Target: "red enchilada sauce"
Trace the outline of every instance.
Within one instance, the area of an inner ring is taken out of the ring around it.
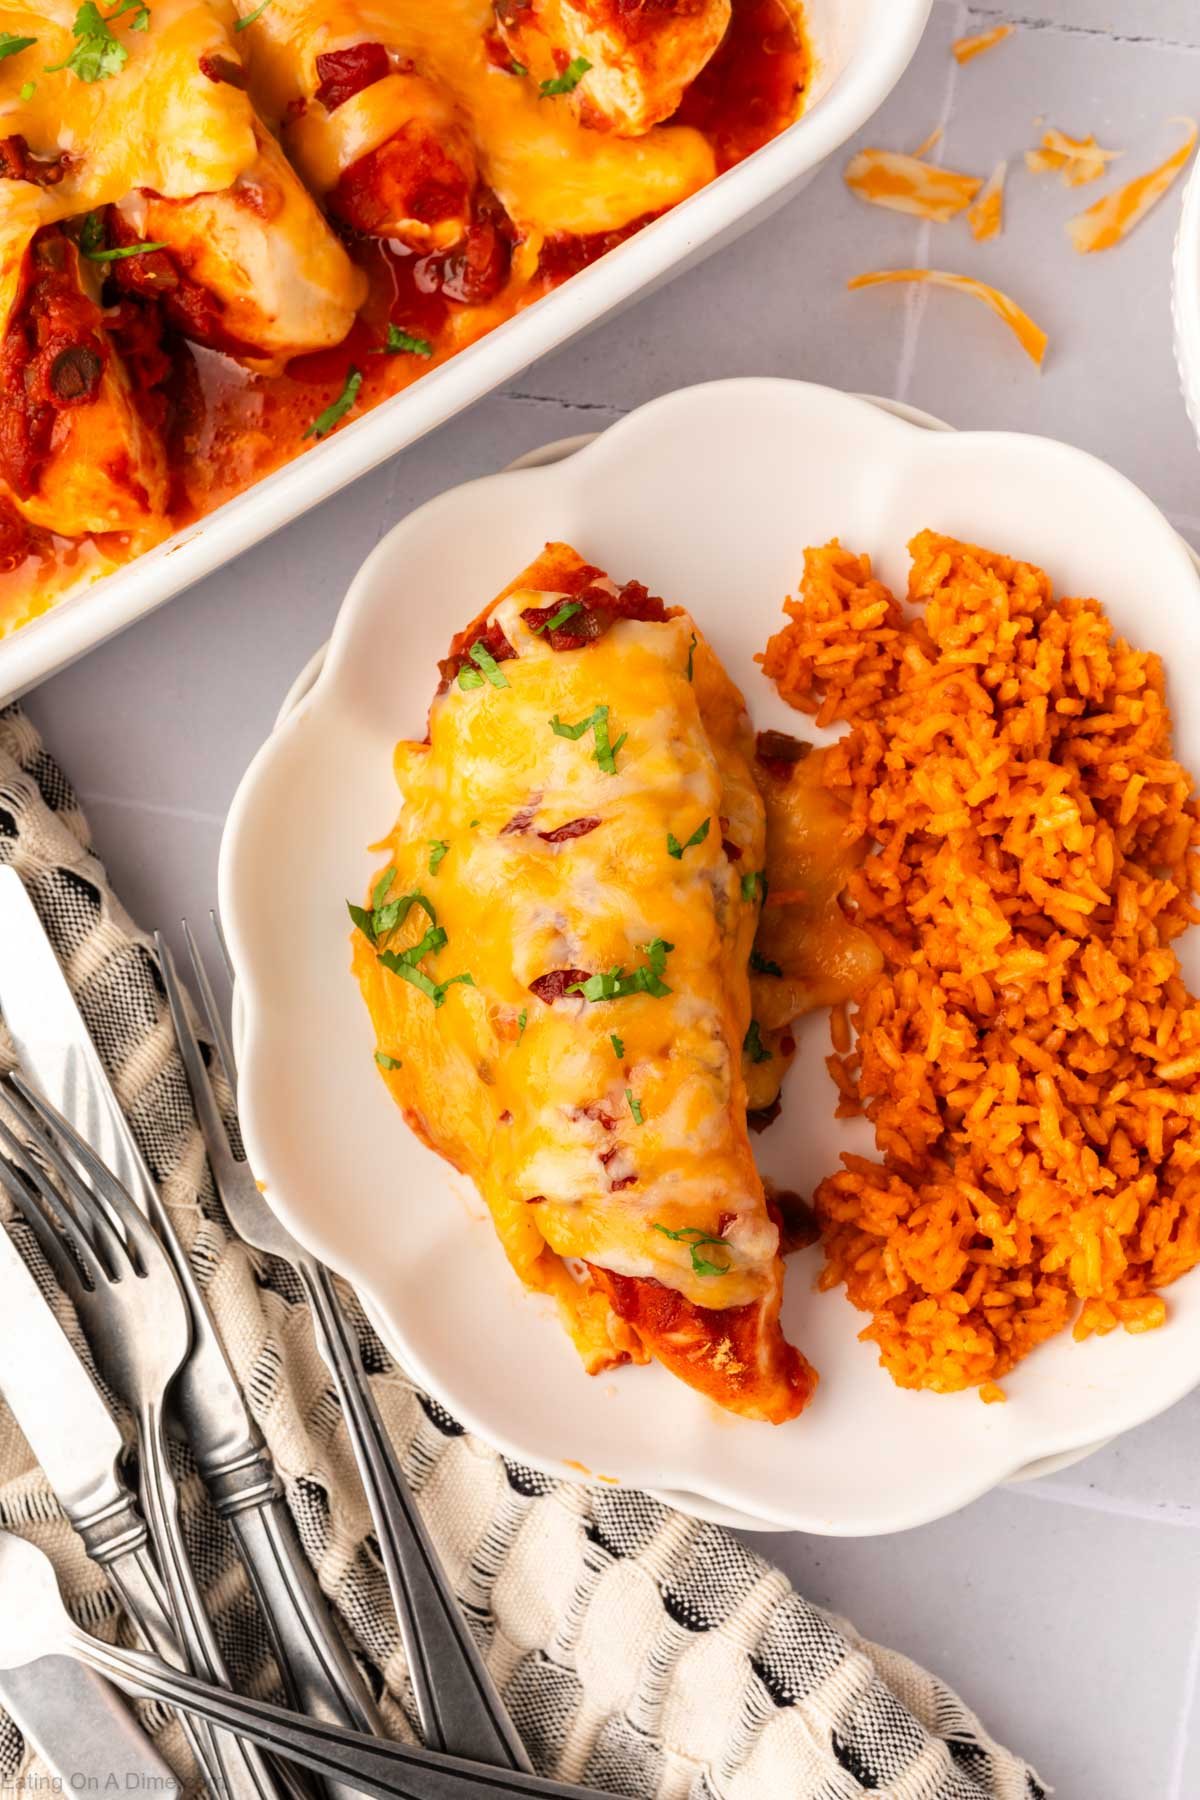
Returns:
[[[386,145],[346,170],[330,202],[329,217],[368,279],[368,295],[348,336],[336,348],[294,358],[279,376],[252,374],[220,352],[238,347],[223,338],[218,314],[172,258],[158,252],[113,263],[104,290],[105,322],[120,350],[137,347],[127,364],[141,409],[164,430],[171,473],[171,528],[187,525],[300,453],[315,419],[340,396],[353,370],[362,376],[352,409],[356,415],[414,382],[427,370],[571,277],[651,222],[652,214],[615,231],[582,237],[552,234],[542,242],[535,268],[519,282],[511,276],[519,234],[496,196],[481,186],[467,203],[450,159],[428,170],[429,182],[406,190],[413,214],[431,224],[468,204],[466,237],[452,249],[420,255],[399,242],[366,234],[390,199]],[[722,171],[766,143],[794,118],[809,74],[809,53],[782,0],[736,0],[726,37],[669,122],[691,126],[708,136]],[[123,560],[135,548],[118,535],[70,540],[32,529],[0,497],[0,631],[42,609],[85,571]],[[392,69],[382,44],[364,43],[318,57],[318,102],[332,111]],[[384,354],[390,327],[404,334],[404,352]],[[116,244],[127,235],[110,207],[105,227]],[[15,152],[0,165],[0,180],[11,178]],[[23,441],[8,447],[22,461],[28,453]],[[211,80],[226,79],[223,68],[204,70]],[[3,341],[0,359],[18,353]]]

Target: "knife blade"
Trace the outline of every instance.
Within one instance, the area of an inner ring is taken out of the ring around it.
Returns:
[[[56,1655],[14,1670],[0,1671],[0,1702],[56,1777],[58,1793],[103,1792],[149,1797],[178,1795],[183,1786],[107,1681],[71,1658]]]
[[[69,1341],[8,1232],[0,1226],[0,1392],[92,1560],[104,1567],[144,1642],[179,1668],[185,1664],[170,1624],[162,1584],[150,1555],[148,1532],[117,1466],[123,1447],[121,1433],[103,1395]],[[211,1785],[219,1778],[206,1727],[198,1731],[183,1721],[195,1754]]]
[[[178,1403],[202,1477],[217,1508],[232,1526],[275,1644],[279,1665],[296,1704],[313,1717],[379,1733],[381,1717],[358,1669],[341,1640],[300,1543],[261,1434],[249,1412],[200,1287],[119,1104],[40,919],[16,869],[0,865],[0,1007],[24,1071],[92,1146],[154,1224],[172,1259],[192,1316],[194,1346],[176,1384]]]
[[[8,1232],[0,1228],[0,1390],[72,1523],[111,1514],[130,1500],[116,1469],[123,1447],[120,1430],[95,1382],[69,1341]]]

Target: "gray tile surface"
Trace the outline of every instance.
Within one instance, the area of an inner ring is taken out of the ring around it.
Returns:
[[[776,373],[905,397],[961,426],[1010,427],[1057,435],[1100,453],[1140,482],[1200,546],[1200,461],[1179,400],[1169,346],[1169,262],[1178,191],[1125,246],[1103,257],[1077,258],[1061,228],[1100,188],[1070,192],[1022,168],[1038,117],[1126,150],[1122,174],[1149,167],[1175,140],[1167,117],[1200,106],[1200,0],[1017,0],[1007,9],[936,0],[928,35],[907,77],[861,140],[910,149],[941,121],[946,163],[984,173],[1000,155],[1011,159],[1008,228],[998,243],[976,247],[959,224],[935,228],[856,204],[843,187],[840,155],[775,221],[437,433],[29,697],[28,708],[85,797],[99,849],[132,911],[148,923],[201,912],[212,900],[220,825],[237,781],[296,673],[327,634],[348,580],[378,536],[423,499],[556,437],[602,428],[621,412],[677,385],[738,373]],[[1062,1800],[1200,1800],[1200,1395],[1070,1469],[982,1500],[956,1517],[899,1537],[859,1543],[774,1536],[757,1540],[810,1595],[951,1679],[997,1733],[1028,1752]],[[925,261],[987,276],[1010,288],[1052,335],[1040,377],[991,318],[954,294],[846,293],[843,282],[860,269]],[[959,71],[949,59],[949,41],[1003,17],[1023,22],[1011,41]]]

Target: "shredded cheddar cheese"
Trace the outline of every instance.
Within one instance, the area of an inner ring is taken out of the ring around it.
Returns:
[[[939,167],[908,154],[876,148],[867,148],[857,153],[846,167],[844,178],[847,185],[858,197],[872,204],[938,222],[948,222],[970,205],[982,185],[979,178]]]
[[[1076,250],[1084,254],[1111,248],[1122,242],[1166,193],[1186,165],[1196,145],[1198,133],[1196,123],[1189,119],[1178,121],[1187,125],[1187,136],[1180,148],[1154,169],[1100,199],[1084,212],[1068,221],[1067,230]]]
[[[1059,173],[1064,186],[1077,187],[1098,179],[1105,173],[1107,163],[1124,153],[1102,148],[1093,135],[1080,139],[1073,139],[1057,128],[1050,128],[1044,133],[1039,147],[1025,153],[1026,166],[1033,173]]]
[[[911,153],[915,157],[920,158],[926,156],[931,149],[940,141],[943,135],[943,131],[940,126],[934,128],[928,135]]]
[[[944,287],[968,294],[989,306],[1014,334],[1031,360],[1040,367],[1048,342],[1047,335],[1011,298],[1000,290],[975,278],[934,269],[911,268],[868,272],[851,279],[847,285],[852,290],[878,285],[905,283],[922,283]]]
[[[1005,161],[1000,161],[993,170],[985,185],[967,211],[967,221],[973,238],[981,242],[987,241],[999,235],[1003,227],[1003,199],[1007,165]]]
[[[963,65],[996,46],[1012,34],[1014,27],[1010,24],[1004,23],[984,33],[960,38],[951,45],[952,53],[959,64]]]

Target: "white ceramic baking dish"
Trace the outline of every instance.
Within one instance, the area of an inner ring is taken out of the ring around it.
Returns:
[[[806,0],[806,14],[816,63],[807,111],[780,137],[555,291],[443,365],[200,521],[112,575],[78,591],[0,643],[0,703],[15,698],[393,454],[414,442],[540,357],[686,268],[768,215],[812,177],[818,166],[872,115],[899,79],[919,42],[933,0]]]

